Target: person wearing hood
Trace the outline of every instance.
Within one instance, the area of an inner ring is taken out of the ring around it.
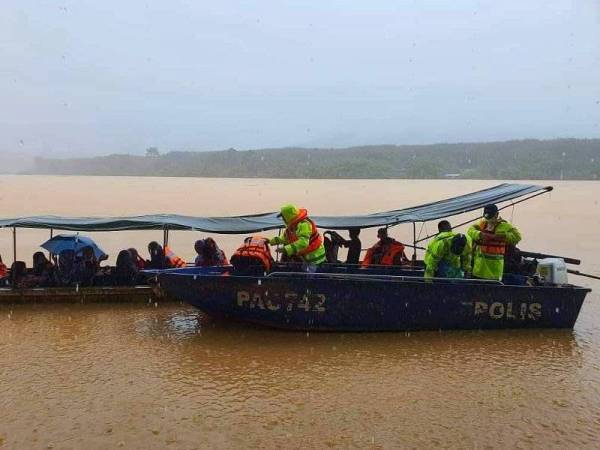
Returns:
[[[467,234],[471,238],[475,245],[473,268],[472,275],[477,278],[501,281],[504,271],[504,259],[507,245],[515,245],[522,239],[518,229],[500,217],[498,207],[494,204],[489,204],[484,207],[483,214],[483,218],[468,229]]]
[[[204,266],[204,258],[203,254],[204,254],[205,241],[202,239],[195,241],[194,248],[197,254],[195,258],[195,265],[196,267],[200,267]]]
[[[128,250],[133,260],[138,271],[146,269],[145,268],[145,260],[140,256],[138,251],[134,248],[129,248]]]
[[[438,223],[438,233],[435,237],[428,245],[425,255],[424,261],[425,265],[425,279],[430,279],[434,277],[441,278],[464,278],[465,274],[470,272],[471,268],[471,256],[472,250],[470,240],[467,236],[452,231],[451,225],[447,220],[443,220]]]
[[[283,253],[289,258],[296,256],[301,258],[307,271],[312,272],[321,264],[326,261],[326,254],[321,234],[318,232],[316,224],[308,217],[307,209],[301,209],[291,204],[286,204],[281,207],[280,214],[277,216],[282,218],[286,226],[283,236],[277,236],[270,239],[269,243],[272,245],[283,245],[275,250],[279,253]]]
[[[46,287],[52,284],[52,282],[54,279],[54,265],[46,257],[43,252],[39,251],[33,254],[33,267],[31,276],[36,280],[36,285],[39,287]]]
[[[218,246],[215,240],[211,237],[207,237],[201,247],[201,260],[196,259],[196,265],[207,267],[212,266],[225,266],[229,264],[229,263],[225,254]],[[199,250],[195,244],[196,251]]]
[[[114,270],[113,280],[115,286],[132,286],[136,284],[138,276],[138,268],[133,255],[130,250],[123,250],[119,252],[116,260],[116,264]]]
[[[148,251],[151,259],[145,261],[145,268],[158,270],[172,267],[168,259],[166,258],[164,249],[158,242],[153,241],[148,244]]]

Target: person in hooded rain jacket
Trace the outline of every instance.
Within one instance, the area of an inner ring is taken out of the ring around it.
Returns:
[[[229,264],[229,263],[225,254],[218,246],[215,240],[211,237],[207,237],[204,241],[202,248],[202,259],[200,263],[201,266],[225,266]]]
[[[272,245],[284,245],[275,251],[283,253],[288,257],[300,257],[304,263],[306,271],[314,271],[321,264],[326,261],[326,255],[322,237],[318,231],[316,225],[308,216],[307,209],[300,209],[291,204],[282,205],[279,216],[284,220],[286,227],[283,237],[278,236],[270,239],[269,243]]]
[[[467,233],[474,243],[475,247],[473,269],[472,273],[474,277],[501,281],[504,271],[504,259],[507,245],[515,245],[522,239],[519,230],[499,216],[499,211],[496,205],[490,203],[484,207],[483,216],[481,220],[470,227]]]
[[[429,243],[426,251],[424,260],[425,266],[425,278],[430,279],[434,277],[441,278],[463,278],[465,274],[471,271],[471,260],[472,248],[470,240],[467,236],[453,232],[450,224],[447,220],[443,220],[438,223],[438,233],[433,240]]]

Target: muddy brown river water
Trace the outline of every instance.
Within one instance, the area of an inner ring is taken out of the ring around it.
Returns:
[[[282,332],[201,320],[196,310],[183,304],[132,305],[36,305],[0,306],[0,448],[14,449],[199,448],[346,448],[449,447],[598,448],[600,430],[600,282],[570,278],[592,288],[574,330],[557,330],[334,334]],[[166,212],[203,215],[223,215],[270,211],[283,202],[296,201],[318,214],[364,213],[413,205],[490,186],[491,181],[341,181],[46,177],[1,176],[0,218],[38,214],[77,215],[115,215]],[[523,248],[582,258],[581,271],[599,273],[600,182],[553,182],[555,192],[503,212],[523,231]],[[142,250],[149,240],[162,238],[158,232],[136,233],[95,233],[91,236],[113,257],[120,248],[136,246]],[[25,230],[18,232],[18,257],[27,261],[40,242],[48,238],[48,232]],[[172,232],[172,246],[182,257],[193,258],[192,243],[203,233]],[[6,262],[12,261],[12,233],[0,229],[0,253]],[[413,227],[399,226],[390,234],[409,241]],[[229,255],[240,237],[217,238]],[[362,234],[364,247],[374,239],[371,231]],[[434,231],[435,223],[420,232]]]

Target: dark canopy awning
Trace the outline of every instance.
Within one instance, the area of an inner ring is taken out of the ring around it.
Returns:
[[[198,217],[166,214],[107,218],[67,218],[52,216],[41,216],[10,219],[0,219],[0,228],[23,228],[50,229],[91,232],[100,231],[149,230],[163,229],[174,230],[191,230],[214,233],[229,234],[242,234],[281,228],[282,224],[276,212],[262,214],[227,217]],[[320,228],[333,229],[364,228],[396,225],[401,223],[424,222],[452,216],[479,209],[489,203],[501,203],[531,194],[535,194],[549,191],[553,188],[536,185],[516,184],[505,183],[483,190],[444,200],[408,208],[365,215],[345,216],[311,216]]]

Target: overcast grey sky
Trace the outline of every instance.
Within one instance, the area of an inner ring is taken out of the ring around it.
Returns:
[[[239,149],[281,146],[338,146],[384,143],[420,143],[564,137],[600,137],[600,0],[444,0],[244,1],[240,0],[196,1],[79,0],[75,1],[4,0],[0,17],[0,150],[55,155],[140,152],[152,144],[164,150],[207,150],[234,147]]]

